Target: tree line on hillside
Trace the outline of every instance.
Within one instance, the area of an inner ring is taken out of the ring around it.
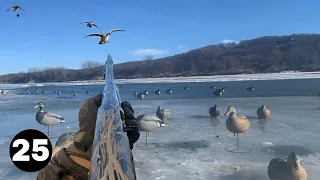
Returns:
[[[234,43],[211,45],[186,52],[181,54],[153,60],[153,56],[146,56],[144,60],[116,64],[114,68],[115,78],[133,78],[156,77],[188,76],[201,75],[235,74],[246,73],[266,73],[286,71],[292,70],[297,71],[320,71],[320,34],[294,34],[286,36],[265,36],[250,40],[243,40],[238,43]],[[40,70],[33,68],[26,73],[19,73],[4,75],[0,76],[0,83],[16,83],[39,82],[53,82],[103,79],[102,75],[104,66],[101,63],[92,61],[87,61],[82,64],[82,69],[77,70],[67,69],[62,67],[52,68],[48,68]]]

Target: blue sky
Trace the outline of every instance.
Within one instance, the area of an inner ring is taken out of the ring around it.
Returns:
[[[221,1],[213,0],[81,0],[57,0],[51,1],[29,0],[0,0],[0,15],[1,24],[0,33],[0,74],[25,71],[32,67],[48,67],[63,66],[69,68],[79,68],[82,62],[87,60],[104,61],[110,52],[115,63],[144,59],[144,55],[151,54],[156,58],[168,56],[187,51],[187,50],[218,43],[224,40],[231,40],[236,41],[268,35],[282,35],[296,33],[319,33],[320,29],[319,13],[320,1],[314,0],[228,0]],[[99,45],[99,37],[90,37],[82,39],[85,35],[92,33],[104,33],[115,28],[122,28],[127,32],[116,32],[111,35],[109,44]],[[26,10],[19,18],[15,18],[16,12],[5,12],[9,7],[18,4]],[[84,24],[78,24],[83,21],[93,21],[102,29],[89,28]]]

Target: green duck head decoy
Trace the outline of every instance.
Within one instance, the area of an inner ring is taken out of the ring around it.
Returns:
[[[38,104],[33,107],[35,108],[39,108],[39,110],[36,115],[36,120],[38,123],[49,127],[50,126],[57,123],[64,123],[65,121],[63,117],[57,114],[50,112],[46,112],[44,111],[45,107],[45,104],[43,102],[39,102]]]

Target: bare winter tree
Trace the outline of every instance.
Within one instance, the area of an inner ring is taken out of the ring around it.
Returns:
[[[100,62],[94,61],[90,61],[88,60],[84,62],[81,64],[82,69],[91,69],[96,68],[102,65]]]
[[[29,68],[28,71],[29,73],[33,73],[40,72],[42,70],[39,68]]]
[[[145,61],[149,60],[153,60],[153,56],[151,55],[146,55],[144,60],[147,60]]]

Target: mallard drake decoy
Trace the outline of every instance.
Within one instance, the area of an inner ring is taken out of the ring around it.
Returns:
[[[165,108],[163,108],[160,106],[158,106],[156,113],[156,114],[158,117],[159,118],[162,120],[167,120],[169,118],[170,114],[170,113],[169,109]]]
[[[291,152],[288,157],[289,158],[276,158],[272,159],[269,163],[268,170],[268,175],[271,180],[307,180],[307,171],[302,167],[301,160],[298,155],[294,152]]]
[[[140,93],[136,96],[140,99],[143,100],[144,98],[144,97],[143,93]]]
[[[189,90],[190,89],[189,86],[185,86],[184,89]]]
[[[215,105],[209,109],[209,113],[211,116],[212,117],[220,118],[220,109]]]
[[[161,127],[160,122],[162,121],[157,117],[152,115],[148,115],[142,114],[136,118],[136,120],[139,126],[140,131],[142,131],[146,132],[146,146],[147,144],[147,136],[150,136],[150,132],[157,128]]]
[[[92,28],[92,26],[94,26],[100,30],[100,29],[96,24],[91,21],[86,21],[88,22],[81,22],[80,24],[86,23],[87,25],[87,27]]]
[[[52,153],[52,158],[60,149],[65,148],[66,148],[71,145],[74,141],[73,142],[74,138],[74,137],[76,133],[76,132],[67,132],[69,133],[65,133],[60,136],[55,144],[55,148],[54,146]]]
[[[137,96],[138,94],[138,92],[136,91],[134,91],[134,95]]]
[[[254,91],[255,90],[254,86],[252,86],[247,88],[246,87],[247,91]]]
[[[9,8],[8,7],[7,13],[11,8],[12,10],[13,11],[17,11],[15,10],[20,9],[24,11],[25,11],[23,8],[18,5],[15,5],[13,6]]]
[[[268,108],[264,105],[262,105],[259,109],[258,107],[257,114],[260,119],[264,119],[268,120],[270,117],[271,112],[269,108]]]
[[[126,30],[117,29],[113,29],[115,30],[112,30],[109,32],[105,34],[102,34],[96,33],[85,36],[84,38],[91,36],[99,36],[101,39],[99,42],[100,45],[107,43],[109,43],[109,37],[111,34],[111,33],[119,31],[123,31],[123,32]]]
[[[171,94],[173,91],[170,89],[166,90],[167,93]]]
[[[57,114],[50,112],[44,112],[44,108],[45,106],[43,102],[39,102],[38,104],[33,107],[36,108],[40,108],[35,117],[36,117],[36,121],[40,124],[45,125],[43,126],[48,126],[48,136],[49,134],[49,129],[51,125],[58,123],[64,123],[65,121],[63,117]]]
[[[245,116],[241,115],[237,115],[235,108],[231,106],[229,106],[226,113],[225,112],[225,116],[229,115],[228,119],[226,120],[226,124],[227,128],[230,132],[234,133],[234,136],[237,133],[244,133],[244,136],[248,135],[247,134],[247,132],[250,126],[250,122],[249,121]]]
[[[155,90],[155,94],[159,94],[157,95],[161,94],[161,92],[159,88],[156,92]]]
[[[148,91],[146,89],[143,93],[143,94],[147,95],[148,93]]]

